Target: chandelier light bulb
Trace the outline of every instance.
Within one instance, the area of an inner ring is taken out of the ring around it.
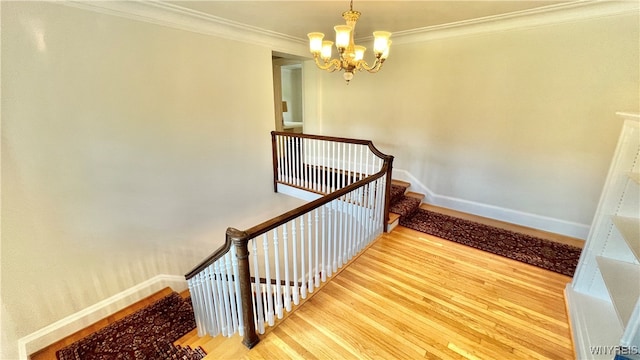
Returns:
[[[382,60],[384,60],[388,57],[390,49],[390,48],[392,41],[390,40],[388,40],[387,46],[385,50],[382,54],[381,57]]]
[[[375,31],[373,32],[374,38],[374,54],[379,55],[383,54],[388,47],[389,38],[391,34],[390,32],[382,31]]]
[[[332,56],[332,52],[333,42],[331,41],[323,41],[322,43],[321,58],[328,61],[331,57]]]
[[[366,51],[366,47],[358,45],[357,44],[354,48],[355,55],[354,60],[357,61],[363,60],[365,51]]]
[[[338,25],[334,27],[334,29],[336,33],[336,47],[339,49],[343,49],[348,47],[350,42],[351,34],[351,27],[347,25]]]
[[[312,32],[307,35],[309,39],[310,43],[310,52],[315,54],[316,53],[320,53],[322,49],[324,34],[319,32]]]

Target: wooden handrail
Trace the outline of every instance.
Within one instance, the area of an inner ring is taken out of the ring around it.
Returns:
[[[320,198],[268,220],[260,224],[243,231],[230,227],[227,230],[226,239],[225,244],[188,273],[184,276],[188,280],[200,272],[220,258],[228,251],[232,243],[230,237],[230,233],[238,237],[238,232],[243,234],[236,239],[247,243],[251,239],[261,235],[300,216],[318,208],[336,199],[341,197],[358,188],[374,181],[387,174],[387,170],[391,160],[385,162],[379,172]],[[385,210],[385,218],[388,212],[389,211]],[[385,208],[389,207],[385,203]],[[394,157],[388,156],[392,159]]]
[[[384,211],[385,221],[388,221],[391,178],[393,156],[384,154],[377,149],[370,140],[364,140],[324,136],[305,134],[296,134],[272,131],[272,144],[275,144],[275,136],[280,135],[321,140],[356,144],[367,145],[372,152],[383,160],[383,166],[379,172],[339,190],[273,218],[244,231],[247,235],[246,241],[269,231],[303,214],[313,210],[342,196],[361,186],[363,186],[380,178],[385,174],[387,175],[386,198]],[[239,230],[232,227],[228,227],[225,242],[222,246],[185,275],[185,278],[188,280],[220,258],[229,251],[232,244],[229,234],[230,231],[236,234]],[[275,164],[274,166],[274,179],[277,178]],[[275,155],[275,145],[273,145],[273,152]],[[277,163],[274,154],[274,164]],[[385,224],[385,232],[388,228]]]

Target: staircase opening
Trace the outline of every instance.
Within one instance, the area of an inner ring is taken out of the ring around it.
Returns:
[[[226,336],[241,335],[245,346],[251,348],[259,342],[258,333],[263,333],[301,301],[307,298],[387,229],[393,157],[380,152],[371,141],[272,131],[273,186],[275,192],[309,196],[309,203],[245,230],[227,228],[225,244],[185,275],[189,285],[199,335]]]

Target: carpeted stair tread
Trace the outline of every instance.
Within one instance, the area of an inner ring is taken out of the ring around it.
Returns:
[[[390,198],[390,203],[392,204],[397,201],[404,195],[408,188],[408,187],[400,185],[393,184],[391,185]]]
[[[397,200],[393,201],[390,205],[389,211],[393,213],[401,215],[401,222],[403,217],[409,216],[413,214],[420,206],[421,200],[415,197],[402,195]]]

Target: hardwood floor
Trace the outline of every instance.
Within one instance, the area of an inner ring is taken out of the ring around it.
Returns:
[[[242,347],[240,338],[198,338],[194,331],[180,340],[181,345],[200,346],[208,353],[207,359],[423,359],[569,359],[574,358],[562,290],[572,278],[401,227],[397,227],[394,231],[381,237],[341,272],[277,326],[261,337],[261,341],[252,351]]]
[[[381,237],[310,298],[268,331],[254,349],[248,350],[241,343],[241,337],[198,337],[195,329],[175,343],[180,345],[201,346],[208,354],[207,359],[468,359],[574,359],[562,290],[572,278],[398,226],[394,231]],[[168,294],[168,288],[30,356],[32,360],[55,359],[55,351],[139,309]],[[423,204],[423,208],[564,243],[582,247],[583,241]]]

